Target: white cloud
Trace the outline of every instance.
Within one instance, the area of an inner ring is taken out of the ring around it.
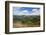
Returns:
[[[34,9],[31,11],[36,11],[38,9]]]
[[[40,11],[37,9],[33,9],[32,12],[34,12],[30,15],[40,15]]]
[[[20,12],[16,15],[27,15],[28,13],[28,11],[26,10],[24,10]]]
[[[38,9],[32,9],[31,13],[32,11],[32,13],[29,14],[29,11],[28,10],[18,11],[16,11],[18,12],[14,14],[16,15],[40,15],[40,13]]]

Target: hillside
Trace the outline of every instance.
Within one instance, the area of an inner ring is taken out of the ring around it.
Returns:
[[[26,27],[37,27],[37,26],[40,26],[40,16],[39,15],[37,16],[36,15],[32,15],[32,16],[21,15],[21,16],[15,15],[13,16],[13,22],[14,24],[13,24],[13,27],[14,25],[17,26],[15,25],[17,23],[17,24],[20,24],[21,23],[22,25],[26,25]],[[19,23],[19,22],[21,22]],[[24,27],[24,26],[23,26]]]

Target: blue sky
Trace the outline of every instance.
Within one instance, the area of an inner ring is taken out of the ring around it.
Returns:
[[[13,7],[13,15],[40,15],[40,8],[36,8],[28,7]]]

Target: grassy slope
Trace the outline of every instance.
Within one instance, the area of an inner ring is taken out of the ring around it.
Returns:
[[[24,16],[13,16],[13,25],[14,29],[16,26],[17,28],[22,27],[36,27],[40,26],[40,16],[26,16],[22,15]]]

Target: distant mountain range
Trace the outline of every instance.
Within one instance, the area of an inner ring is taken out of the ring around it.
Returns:
[[[26,19],[30,18],[31,19],[36,18],[40,18],[39,14],[38,16],[35,15],[31,16],[19,15],[13,15],[13,19]]]

